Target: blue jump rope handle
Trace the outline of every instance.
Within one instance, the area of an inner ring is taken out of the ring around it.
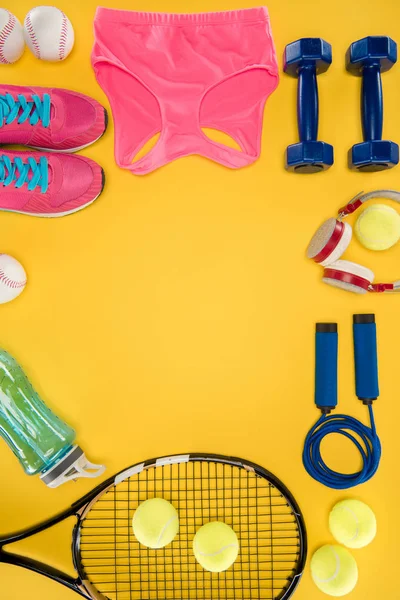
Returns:
[[[379,62],[363,66],[362,93],[362,123],[364,140],[378,140],[382,139],[383,116],[383,100],[380,67]]]
[[[338,338],[336,324],[317,324],[316,335],[316,365],[315,378],[316,382],[315,403],[323,413],[306,436],[303,452],[303,465],[312,478],[333,489],[349,489],[365,482],[373,477],[379,466],[381,455],[381,445],[376,430],[372,405],[373,399],[377,398],[379,393],[378,386],[377,363],[376,332],[374,315],[354,315],[353,319],[357,395],[368,407],[371,425],[369,427],[353,417],[343,414],[326,414],[337,405],[337,360]],[[353,473],[343,473],[334,470],[325,462],[321,452],[321,445],[326,436],[333,434],[341,435],[351,441],[359,452],[363,467]]]
[[[337,390],[338,370],[338,335],[336,323],[317,323],[316,328],[315,342],[316,346],[315,381],[315,404],[322,412],[327,413],[336,407],[338,394]]]
[[[354,348],[356,386],[356,396],[366,404],[371,404],[373,400],[377,399],[379,395],[377,352],[377,342],[375,316],[372,314],[361,314],[353,316],[353,326]]]
[[[300,69],[299,73],[297,105],[298,127],[300,141],[310,141],[317,140],[318,128],[318,115],[319,111],[318,104],[318,92],[316,70],[315,63],[308,65],[303,65]]]

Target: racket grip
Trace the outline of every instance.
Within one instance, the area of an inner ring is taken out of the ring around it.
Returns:
[[[377,342],[375,316],[374,314],[354,314],[353,319],[354,355],[355,365],[355,374],[356,396],[366,404],[372,404],[372,401],[377,399],[379,395],[377,352]]]
[[[337,403],[338,356],[338,335],[336,323],[316,323],[315,348],[316,353],[315,364],[315,404],[322,412],[326,414],[336,407]]]

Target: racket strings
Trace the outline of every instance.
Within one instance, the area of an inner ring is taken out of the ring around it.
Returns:
[[[202,461],[193,461],[148,468],[113,487],[94,504],[82,524],[80,534],[80,547],[81,561],[88,578],[98,591],[111,600],[208,600],[249,599],[272,600],[280,598],[298,571],[300,548],[300,534],[297,520],[286,500],[275,486],[253,472],[234,465]],[[132,532],[132,517],[139,503],[151,497],[162,497],[170,501],[179,510],[180,532],[171,544],[160,550],[148,549],[138,543]],[[220,574],[207,572],[196,562],[192,550],[192,540],[197,531],[205,522],[220,520],[231,526],[238,535],[240,547],[238,559],[230,569]]]

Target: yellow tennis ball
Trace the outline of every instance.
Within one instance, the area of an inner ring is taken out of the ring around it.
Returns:
[[[388,249],[398,242],[400,238],[400,215],[392,207],[380,204],[376,204],[365,209],[358,218],[355,225],[355,232],[358,239],[361,244],[368,249],[380,251]]]
[[[134,535],[141,544],[154,549],[161,548],[171,543],[174,538],[177,534],[179,529],[179,520],[177,511],[171,503],[164,499],[160,498],[154,498],[145,501],[139,505],[134,514],[132,523]]]
[[[329,526],[332,534],[338,542],[350,548],[361,548],[369,544],[375,537],[377,528],[375,515],[369,506],[362,502],[354,499],[349,499],[337,503],[332,510],[329,517]]]
[[[344,596],[352,591],[356,585],[358,580],[358,570],[356,561],[349,551],[341,546],[335,545],[325,545],[317,550],[312,557],[310,565],[312,578],[317,587],[323,592],[331,596],[338,597]]]
[[[223,522],[215,521],[206,524],[199,529],[196,534],[193,541],[193,550],[196,559],[205,570],[213,572],[221,572],[230,568],[237,558],[239,550],[239,544],[237,536],[233,529]]]

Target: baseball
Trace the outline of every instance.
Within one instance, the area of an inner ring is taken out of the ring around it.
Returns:
[[[0,8],[0,63],[9,64],[16,62],[22,55],[24,51],[25,44],[22,26],[16,17],[6,9]]]
[[[10,256],[5,254],[0,254],[0,304],[6,303],[12,300],[21,294],[25,287],[26,283],[26,274],[24,269],[20,263],[17,260]]]
[[[71,23],[67,16],[62,11],[55,7],[49,6],[38,6],[28,12],[25,18],[24,25],[24,34],[26,43],[34,55],[38,58],[43,60],[55,62],[63,60],[70,54],[74,43],[74,31]]]

